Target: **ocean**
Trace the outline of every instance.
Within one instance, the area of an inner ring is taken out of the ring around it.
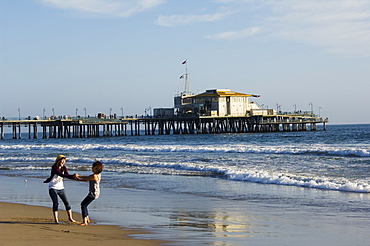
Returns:
[[[91,173],[91,164],[97,159],[104,164],[101,187],[102,196],[90,205],[90,216],[101,224],[114,224],[125,227],[142,228],[151,231],[151,234],[134,235],[138,237],[170,240],[172,245],[369,245],[370,238],[370,124],[357,125],[327,125],[327,130],[292,132],[237,134],[193,135],[127,136],[103,138],[45,139],[0,139],[0,201],[24,203],[32,205],[51,206],[46,185],[41,182],[49,176],[51,166],[58,154],[66,155],[69,172],[87,175]],[[87,192],[87,183],[65,180],[65,186],[73,210],[79,212],[79,204]]]

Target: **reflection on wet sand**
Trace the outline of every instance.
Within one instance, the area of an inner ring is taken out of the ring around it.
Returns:
[[[207,212],[203,211],[188,211],[184,212],[174,212],[170,217],[172,222],[169,226],[178,227],[183,227],[183,230],[192,231],[202,231],[205,233],[214,235],[214,237],[253,237],[253,234],[256,233],[252,228],[256,225],[252,222],[254,218],[244,215],[246,214],[234,214],[229,212],[215,211],[211,211]]]

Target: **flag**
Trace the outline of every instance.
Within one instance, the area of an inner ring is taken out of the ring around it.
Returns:
[[[184,75],[181,75],[179,79],[183,79],[184,77]]]
[[[187,60],[186,60],[182,62],[182,65],[186,64]]]

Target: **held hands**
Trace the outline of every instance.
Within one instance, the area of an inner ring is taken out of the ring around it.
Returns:
[[[79,175],[76,173],[73,175],[75,180],[78,180],[80,176],[81,175]]]

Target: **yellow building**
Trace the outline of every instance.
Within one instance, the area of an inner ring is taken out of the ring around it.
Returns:
[[[229,89],[210,89],[212,90],[207,90],[203,93],[197,95],[183,94],[180,96],[175,97],[175,108],[177,109],[177,113],[181,115],[184,114],[195,114],[203,116],[247,116],[251,115],[251,110],[260,110],[260,108],[255,102],[249,101],[249,97],[259,97],[259,95],[247,94],[232,91]]]

